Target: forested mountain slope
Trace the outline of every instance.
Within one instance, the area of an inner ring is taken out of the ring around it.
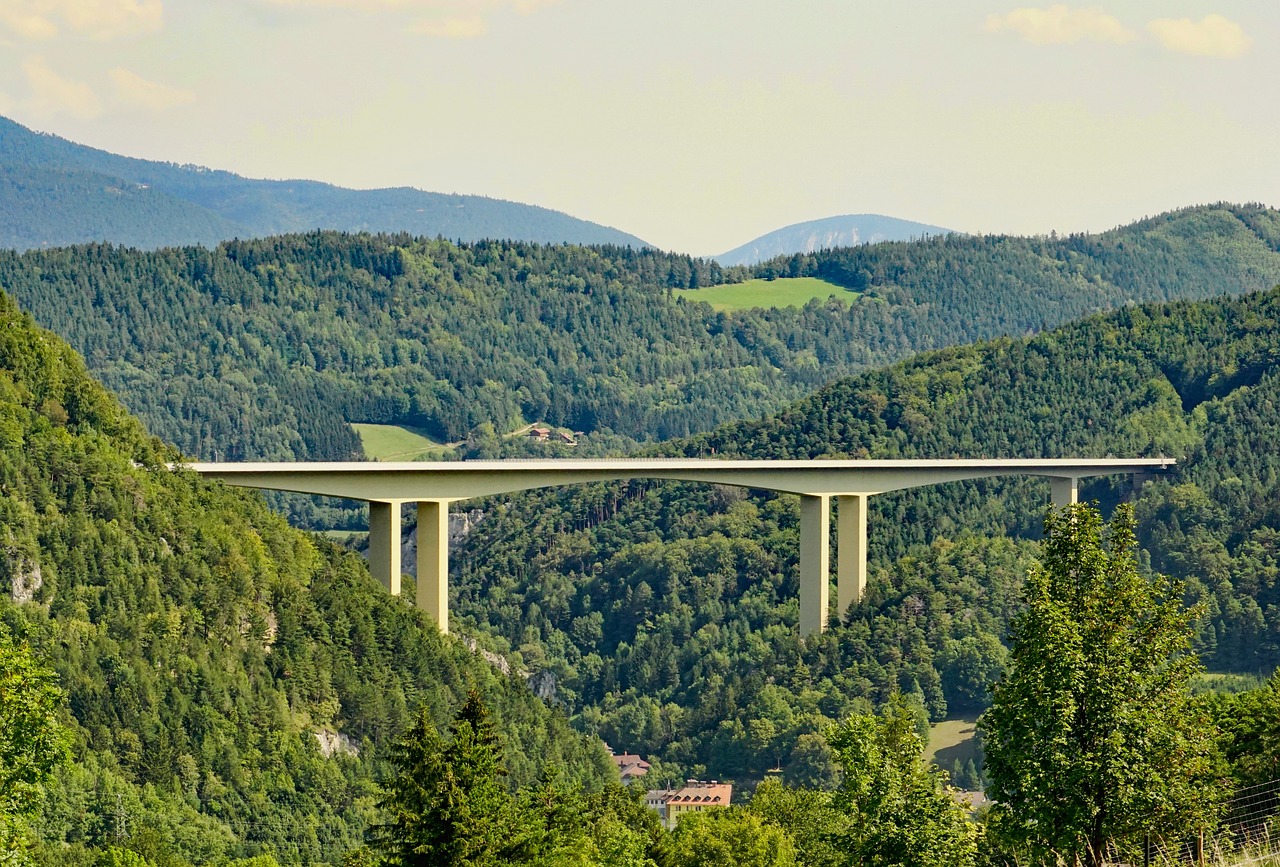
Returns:
[[[448,723],[469,687],[480,688],[503,728],[512,784],[530,784],[549,762],[593,785],[615,774],[599,742],[575,734],[517,679],[509,679],[375,584],[358,558],[290,528],[256,499],[166,468],[178,452],[149,436],[87,372],[81,360],[58,338],[35,327],[9,297],[0,294],[0,619],[57,672],[71,733],[73,762],[59,772],[38,827],[54,863],[93,863],[93,854],[70,856],[61,844],[102,848],[125,837],[153,840],[161,865],[167,853],[195,864],[267,851],[291,863],[337,862],[359,843],[378,796],[375,780],[389,743],[405,729],[417,706],[426,704],[438,724]]]
[[[308,180],[254,180],[223,171],[125,157],[35,132],[0,116],[0,213],[12,216],[0,221],[0,246],[24,249],[103,241],[144,248],[198,244],[213,246],[217,241],[320,229],[401,232],[463,240],[506,238],[545,243],[646,245],[632,235],[545,208],[476,196],[425,192],[408,188],[353,190]]]
[[[779,259],[749,271],[650,250],[487,242],[463,245],[398,236],[349,236],[321,233],[148,253],[93,246],[0,255],[0,285],[86,356],[89,365],[153,431],[200,458],[339,459],[360,450],[348,422],[408,423],[447,441],[509,431],[534,420],[592,433],[607,431],[637,440],[668,439],[778,410],[831,380],[923,350],[1004,334],[1021,335],[1131,302],[1210,297],[1267,288],[1280,282],[1280,213],[1259,207],[1223,205],[1176,212],[1101,235],[1058,239],[950,236],[912,243],[892,243]],[[818,276],[861,293],[853,300],[725,313],[675,297],[669,291],[755,276]]]
[[[1003,639],[1049,496],[1043,479],[954,484],[873,497],[869,523],[871,579],[867,598],[823,637],[801,642],[797,630],[798,499],[692,485],[634,483],[540,492],[494,502],[457,557],[455,619],[504,636],[528,664],[553,671],[581,727],[599,731],[612,745],[678,762],[690,771],[745,780],[778,766],[793,780],[814,782],[829,777],[830,765],[814,732],[866,702],[879,704],[896,688],[915,695],[936,720],[949,710],[980,708],[1005,659]],[[1279,289],[1238,299],[1127,308],[1028,338],[1008,338],[929,353],[836,383],[772,419],[734,425],[656,450],[731,458],[1115,456],[1172,455],[1180,461],[1174,476],[1145,485],[1135,505],[1150,566],[1187,580],[1187,597],[1208,604],[1197,642],[1207,664],[1216,669],[1265,673],[1280,663],[1280,417],[1280,293]],[[1082,496],[1113,504],[1129,493],[1127,481],[1099,480],[1084,485]]]

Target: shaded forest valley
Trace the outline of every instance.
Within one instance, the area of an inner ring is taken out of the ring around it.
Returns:
[[[1179,469],[1138,489],[1104,479],[1082,489],[1107,512],[1132,502],[1136,576],[1171,575],[1199,616],[1186,639],[1210,670],[1256,677],[1257,689],[1196,704],[1220,729],[1211,776],[1220,791],[1271,780],[1280,720],[1270,673],[1280,662],[1280,455],[1273,446],[1280,413],[1280,224],[1270,210],[1222,206],[1181,211],[1103,235],[1048,239],[955,237],[822,253],[733,270],[658,252],[315,234],[146,254],[99,246],[1,256],[0,389],[0,508],[4,509],[0,623],[57,675],[69,760],[54,767],[36,818],[36,861],[79,864],[373,863],[365,831],[382,821],[394,780],[440,767],[412,764],[406,731],[467,768],[506,767],[487,792],[488,824],[520,829],[511,839],[480,841],[495,863],[975,863],[982,835],[919,758],[927,722],[982,712],[1010,665],[1008,638],[1041,548],[1048,484],[1029,480],[957,484],[872,498],[869,593],[819,638],[797,633],[798,504],[788,497],[669,482],[592,485],[474,502],[484,514],[453,555],[454,638],[373,582],[357,555],[290,526],[261,500],[164,467],[182,455],[316,459],[360,454],[351,422],[414,425],[465,445],[460,456],[530,455],[536,445],[495,435],[541,419],[585,432],[579,455],[623,450],[652,455],[794,458],[1174,455]],[[636,795],[622,790],[603,743],[650,758],[652,780],[731,779],[748,805],[667,835]],[[770,276],[817,277],[858,292],[856,301],[721,313],[666,291]],[[900,812],[868,808],[869,791],[897,792]],[[327,515],[297,507],[300,524]]]

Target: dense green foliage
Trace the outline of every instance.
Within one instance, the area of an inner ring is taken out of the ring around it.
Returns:
[[[58,676],[74,762],[55,771],[37,822],[47,853],[84,852],[77,865],[93,862],[94,849],[126,839],[136,848],[153,839],[157,853],[175,865],[268,852],[284,863],[335,861],[359,843],[378,797],[375,781],[389,745],[412,721],[418,707],[444,727],[470,687],[484,694],[512,747],[508,762],[512,785],[529,785],[553,764],[569,778],[595,787],[615,775],[599,743],[575,734],[517,679],[504,676],[457,641],[440,636],[430,621],[377,586],[359,559],[289,527],[256,499],[166,468],[177,452],[150,437],[88,374],[82,361],[57,337],[35,328],[9,297],[0,296],[0,623]],[[0,776],[10,766],[6,695],[0,715]]]
[[[537,420],[598,436],[606,431],[635,440],[668,439],[777,410],[842,376],[928,349],[1000,335],[1020,335],[1135,301],[1199,298],[1268,288],[1280,281],[1280,213],[1259,207],[1223,205],[1182,211],[1103,234],[1059,239],[955,236],[826,252],[768,263],[749,273],[682,256],[618,247],[588,248],[491,242],[462,245],[397,236],[347,236],[325,233],[145,253],[98,246],[0,255],[0,286],[85,356],[91,368],[157,434],[202,459],[339,459],[360,451],[349,421],[419,426],[440,441],[482,440]],[[855,290],[856,300],[812,301],[803,307],[725,312],[675,298],[668,290],[696,288],[751,276],[815,276]]]
[[[395,771],[379,808],[388,815],[388,821],[371,827],[373,839],[388,864],[409,867],[424,862],[472,867],[511,861],[520,838],[515,799],[506,787],[501,742],[481,698],[472,690],[450,726],[449,741],[443,744],[431,718],[423,711],[392,751],[389,760]]]
[[[978,830],[944,785],[944,774],[924,765],[913,706],[896,693],[881,714],[854,714],[826,734],[843,776],[836,791],[784,785],[776,778],[763,782],[748,803],[680,813],[672,833],[663,832],[656,812],[643,805],[639,787],[611,786],[593,794],[555,777],[513,794],[503,785],[504,748],[480,697],[472,692],[442,741],[429,719],[417,722],[393,748],[387,794],[380,806],[383,821],[373,826],[372,843],[388,865],[437,864],[479,867],[513,864],[571,867],[716,867],[730,864],[742,867],[894,867],[973,867]]]
[[[144,248],[193,244],[213,245],[222,240],[319,229],[402,232],[459,239],[508,238],[545,243],[563,242],[644,246],[640,238],[544,208],[481,197],[422,192],[414,189],[351,190],[304,180],[272,181],[248,179],[223,171],[123,157],[32,131],[6,118],[0,118],[0,246],[28,249],[100,240]]]
[[[387,865],[447,864],[456,867],[494,867],[518,864],[571,867],[648,867],[666,850],[657,815],[641,803],[638,791],[615,785],[590,794],[578,783],[561,780],[554,767],[542,782],[513,793],[506,786],[503,742],[479,693],[472,690],[451,723],[447,741],[441,739],[431,719],[423,714],[392,748],[390,759],[392,772],[379,807],[384,820],[371,826],[371,841]]]
[[[63,696],[57,687],[55,673],[37,663],[26,645],[16,646],[6,626],[0,622],[0,865],[26,864],[30,843],[28,821],[38,811],[43,785],[51,772],[65,757],[62,726],[58,714]]]
[[[976,852],[976,833],[964,809],[945,790],[943,773],[923,764],[922,745],[909,705],[896,693],[879,717],[857,713],[826,735],[844,775],[832,805],[849,820],[831,833],[847,864],[874,867],[905,864],[909,867],[972,867]]]
[[[1148,579],[1138,575],[1131,507],[1119,506],[1105,533],[1099,511],[1082,503],[1049,513],[1041,560],[1027,577],[1024,592],[1026,610],[1012,623],[1010,671],[994,687],[992,704],[981,719],[992,809],[989,826],[1011,853],[1026,853],[1033,863],[1081,863],[1094,867],[1124,852],[1140,852],[1146,836],[1177,840],[1213,823],[1219,786],[1214,776],[1214,729],[1190,695],[1190,682],[1200,665],[1190,646],[1196,613],[1183,607],[1181,586],[1158,575]]]
[[[918,700],[935,720],[954,708],[980,708],[1006,660],[1001,642],[1014,615],[1049,495],[1045,481],[1008,480],[949,485],[873,497],[870,515],[870,583],[866,599],[821,638],[802,642],[797,635],[798,506],[795,499],[683,484],[633,483],[530,493],[493,503],[457,558],[455,619],[502,636],[531,668],[549,670],[582,729],[599,732],[614,747],[655,755],[695,774],[751,780],[780,765],[787,780],[831,781],[831,758],[815,734],[850,713],[884,703],[896,688]],[[1181,462],[1172,477],[1145,485],[1135,502],[1141,568],[1153,567],[1185,582],[1188,601],[1206,605],[1193,642],[1210,668],[1256,673],[1280,665],[1280,458],[1271,442],[1280,426],[1280,290],[1231,300],[1132,307],[1029,338],[1000,340],[927,354],[837,383],[770,420],[736,424],[673,446],[686,454],[788,458],[829,456],[918,457],[1173,455]],[[1085,485],[1082,494],[1109,507],[1130,494],[1127,481],[1102,479]]]

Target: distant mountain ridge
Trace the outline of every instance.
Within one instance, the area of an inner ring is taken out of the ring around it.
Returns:
[[[324,229],[352,232],[398,232],[460,240],[504,239],[542,243],[610,244],[639,247],[650,246],[636,236],[545,208],[478,196],[426,192],[405,187],[374,190],[353,190],[311,180],[257,180],[218,170],[124,157],[29,129],[0,116],[0,246],[21,250],[102,241],[147,249],[189,245],[211,246],[224,240]]]
[[[852,214],[831,217],[794,224],[768,233],[734,249],[714,257],[722,266],[753,265],[779,256],[889,241],[903,241],[923,238],[927,235],[950,235],[954,230],[876,214]]]

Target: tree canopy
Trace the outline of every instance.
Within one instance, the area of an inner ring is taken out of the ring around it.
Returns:
[[[1010,669],[995,687],[992,704],[981,720],[993,808],[991,826],[1013,853],[1027,853],[1036,863],[1079,862],[1092,867],[1119,853],[1130,854],[1146,836],[1175,839],[1211,823],[1219,790],[1213,777],[1214,732],[1207,716],[1192,700],[1188,681],[1200,666],[1191,646],[1195,612],[1184,607],[1182,586],[1164,577],[1139,575],[1132,508],[1120,505],[1105,531],[1097,508],[1081,504],[1048,513],[1041,559],[1028,576],[1023,593],[1027,608],[1012,624]]]
[[[35,659],[28,644],[15,642],[6,625],[0,621],[0,863],[10,865],[26,863],[30,842],[27,823],[38,812],[44,784],[53,770],[66,756],[65,732],[61,717],[63,694],[57,686],[55,673]]]

